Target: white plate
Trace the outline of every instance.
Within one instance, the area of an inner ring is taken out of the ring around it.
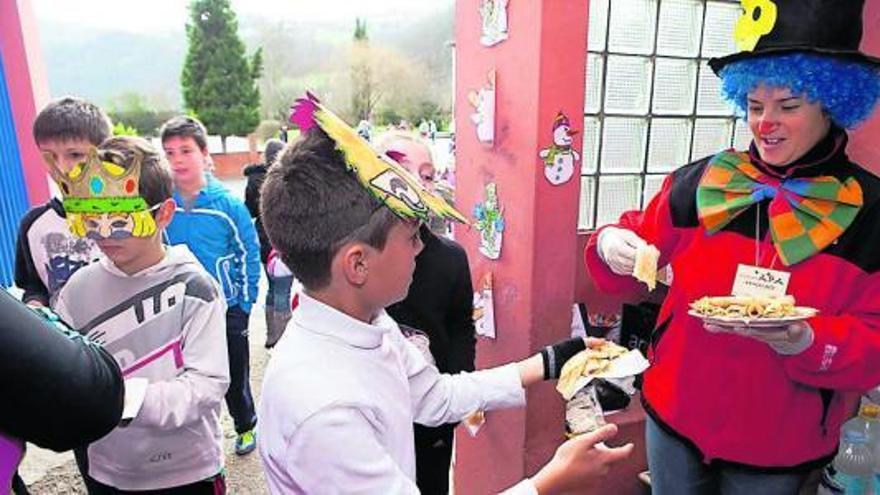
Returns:
[[[687,314],[701,319],[706,323],[727,327],[734,327],[745,326],[753,328],[774,328],[786,325],[795,322],[805,320],[818,314],[818,309],[807,307],[796,307],[795,310],[798,314],[789,317],[773,318],[723,317],[725,316],[709,316],[703,315],[692,309]]]

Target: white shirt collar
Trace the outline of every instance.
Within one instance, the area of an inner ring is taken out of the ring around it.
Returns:
[[[380,347],[385,334],[392,330],[399,331],[396,323],[383,309],[372,322],[368,324],[340,311],[335,308],[313,298],[302,292],[298,306],[294,312],[294,316],[301,327],[307,330],[320,334],[338,339],[354,347],[372,349]]]

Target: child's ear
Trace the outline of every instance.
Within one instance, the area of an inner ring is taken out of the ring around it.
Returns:
[[[368,253],[365,246],[360,243],[353,243],[344,246],[340,252],[343,276],[344,275],[348,283],[358,287],[362,286],[366,283],[369,273]]]
[[[157,211],[155,218],[158,229],[159,230],[166,228],[172,221],[176,208],[176,204],[173,199],[168,198],[163,202]]]

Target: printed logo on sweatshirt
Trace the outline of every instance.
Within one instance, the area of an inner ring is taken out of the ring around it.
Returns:
[[[187,296],[210,302],[217,296],[209,280],[193,272],[179,274],[171,279],[141,291],[100,314],[79,330],[101,344],[114,356],[126,377],[147,366],[161,367],[165,376],[174,376],[183,366],[181,334],[182,330],[180,322],[184,320],[182,303]]]

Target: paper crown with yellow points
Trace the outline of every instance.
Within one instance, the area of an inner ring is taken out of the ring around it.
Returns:
[[[297,99],[291,110],[290,122],[298,126],[303,133],[317,127],[324,131],[336,144],[336,148],[342,152],[349,170],[354,171],[361,185],[386,206],[401,218],[427,220],[429,212],[443,218],[468,223],[466,217],[450,205],[440,196],[428,190],[402,166],[398,162],[398,158],[392,154],[382,155],[377,152],[353,129],[327,108],[312,93],[307,93],[306,97]]]
[[[156,231],[156,225],[151,213],[151,209],[144,198],[140,196],[139,183],[143,155],[135,149],[130,162],[126,167],[126,157],[120,153],[110,150],[98,150],[91,146],[87,152],[85,161],[78,163],[68,172],[62,172],[51,153],[44,153],[43,157],[49,168],[49,173],[60,189],[64,197],[63,204],[71,231],[79,237],[108,237],[92,234],[86,224],[85,219],[91,216],[110,215],[129,215],[132,221],[128,228],[122,228],[123,233],[139,237],[148,237]],[[126,237],[126,235],[116,235],[113,237]]]

